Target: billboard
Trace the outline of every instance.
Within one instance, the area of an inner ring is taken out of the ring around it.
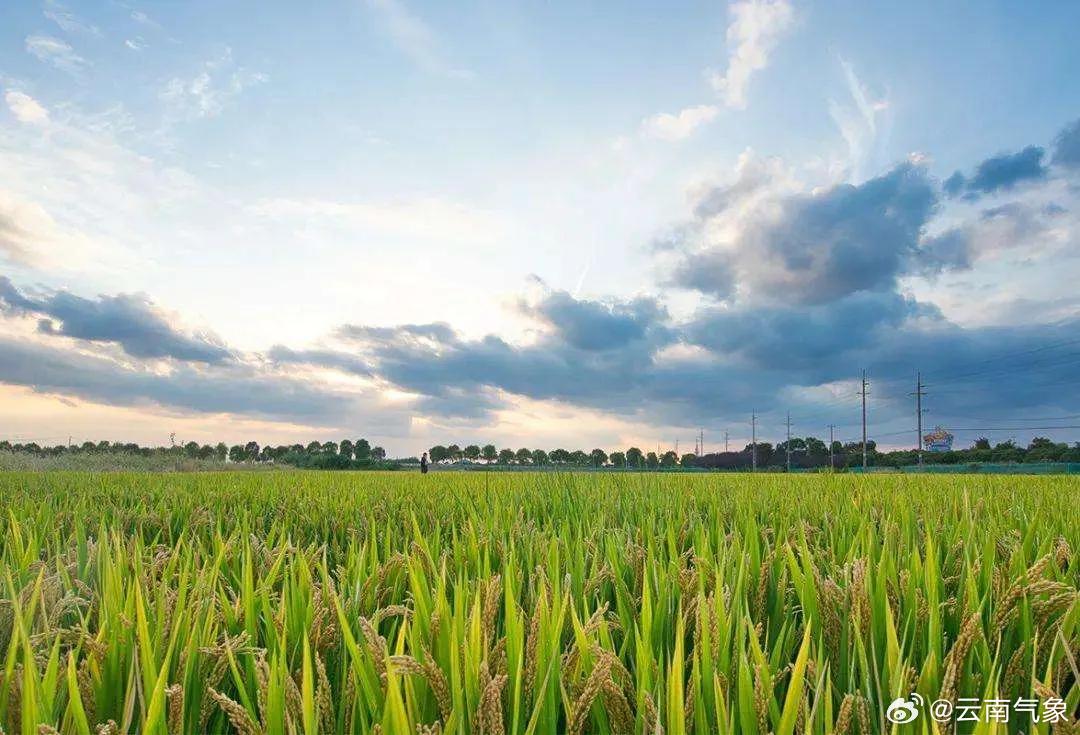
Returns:
[[[924,435],[923,440],[925,449],[930,452],[944,452],[951,451],[954,438],[954,436],[938,425],[933,432]]]

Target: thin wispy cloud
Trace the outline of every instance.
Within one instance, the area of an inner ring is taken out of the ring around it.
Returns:
[[[192,77],[174,77],[167,82],[159,96],[174,117],[193,119],[214,117],[220,115],[234,99],[246,89],[265,82],[269,79],[265,74],[249,70],[235,64],[231,49],[227,47],[221,55],[204,63],[199,71]]]
[[[52,0],[47,0],[43,13],[46,18],[52,21],[64,31],[73,34],[81,34],[95,36],[101,36],[101,32],[98,27],[81,19],[64,6]]]
[[[724,73],[714,72],[709,75],[710,83],[717,92],[721,94],[728,107],[739,109],[745,108],[747,104],[747,88],[753,75],[768,65],[770,55],[782,37],[788,32],[794,21],[794,11],[788,0],[747,0],[731,4],[729,12],[731,19],[727,32],[728,54],[728,64]]]
[[[30,35],[25,40],[26,51],[41,61],[70,74],[76,75],[80,73],[88,66],[88,62],[74,50],[72,46],[63,40],[46,35]]]
[[[844,104],[834,100],[829,100],[829,111],[848,147],[847,171],[852,180],[860,181],[875,167],[876,159],[887,142],[889,127],[889,99],[885,96],[876,98],[858,77],[852,64],[840,57],[840,62],[852,103]]]
[[[419,67],[428,72],[456,78],[469,79],[474,77],[474,73],[470,70],[454,65],[445,56],[441,42],[430,25],[412,11],[400,0],[367,0],[368,7],[372,9],[387,35],[397,48]]]

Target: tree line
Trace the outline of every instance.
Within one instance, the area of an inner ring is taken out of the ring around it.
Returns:
[[[97,442],[87,441],[80,444],[41,446],[35,442],[15,443],[5,440],[0,442],[0,451],[4,451],[44,456],[122,454],[144,456],[160,455],[182,459],[202,460],[238,464],[279,464],[318,469],[358,469],[386,465],[386,452],[381,446],[372,446],[368,440],[362,438],[354,441],[347,439],[337,442],[323,442],[313,441],[307,444],[275,445],[262,445],[254,441],[230,446],[223,442],[212,445],[191,441],[182,444],[172,443],[168,446],[150,447],[132,443],[101,441]]]
[[[803,438],[792,438],[790,442],[749,444],[737,451],[677,455],[676,451],[646,452],[637,447],[609,452],[599,448],[590,451],[559,449],[498,449],[494,444],[437,445],[428,451],[430,461],[436,464],[469,463],[488,465],[547,468],[586,468],[747,470],[755,466],[766,471],[786,468],[789,448],[792,469],[848,468],[862,465],[862,442],[833,442],[831,449],[826,442],[811,436]],[[122,454],[220,462],[224,464],[277,464],[316,469],[356,469],[397,467],[400,463],[388,462],[385,449],[362,439],[283,445],[261,445],[254,441],[230,446],[223,442],[212,445],[193,442],[152,447],[131,443],[102,441],[42,446],[35,442],[21,443],[0,440],[0,450],[42,456]],[[1080,462],[1080,443],[1056,443],[1045,437],[1035,437],[1026,448],[1010,440],[992,445],[987,438],[978,438],[970,448],[923,454],[926,464]],[[875,442],[867,441],[867,459],[870,466],[895,467],[914,465],[919,460],[914,449],[879,452]],[[415,458],[400,462],[415,463]]]
[[[609,452],[599,448],[590,451],[558,449],[499,449],[493,444],[460,446],[455,444],[432,446],[428,452],[430,462],[438,464],[469,463],[506,466],[619,468],[634,469],[671,469],[746,470],[756,466],[762,470],[787,468],[789,459],[792,469],[845,468],[862,466],[862,443],[833,441],[832,446],[816,437],[808,436],[774,444],[767,442],[746,445],[742,450],[709,453],[699,456],[692,453],[678,454],[672,450],[664,452],[645,452],[637,447]],[[1080,443],[1056,443],[1046,438],[1037,437],[1025,448],[1010,440],[992,446],[987,438],[979,438],[970,448],[941,452],[924,452],[924,462],[936,464],[1052,462],[1080,462]],[[886,467],[898,467],[917,464],[919,456],[914,449],[879,452],[875,441],[867,441],[867,465]]]

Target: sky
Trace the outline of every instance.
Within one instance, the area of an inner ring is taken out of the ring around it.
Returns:
[[[0,436],[46,444],[94,440],[291,443],[365,436],[403,457],[439,442],[554,448],[691,447],[700,430],[709,451],[747,443],[755,413],[759,439],[780,441],[790,411],[793,435],[858,439],[861,373],[867,371],[869,436],[885,447],[915,445],[915,374],[925,378],[924,428],[943,425],[965,446],[975,439],[1080,441],[1080,88],[1077,3],[870,3],[751,0],[676,3],[331,1],[304,8],[284,2],[73,2],[13,0],[0,6]]]

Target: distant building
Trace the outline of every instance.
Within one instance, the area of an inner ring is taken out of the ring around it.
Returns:
[[[926,434],[923,438],[925,449],[930,452],[947,452],[952,450],[954,436],[938,425],[933,432]]]

